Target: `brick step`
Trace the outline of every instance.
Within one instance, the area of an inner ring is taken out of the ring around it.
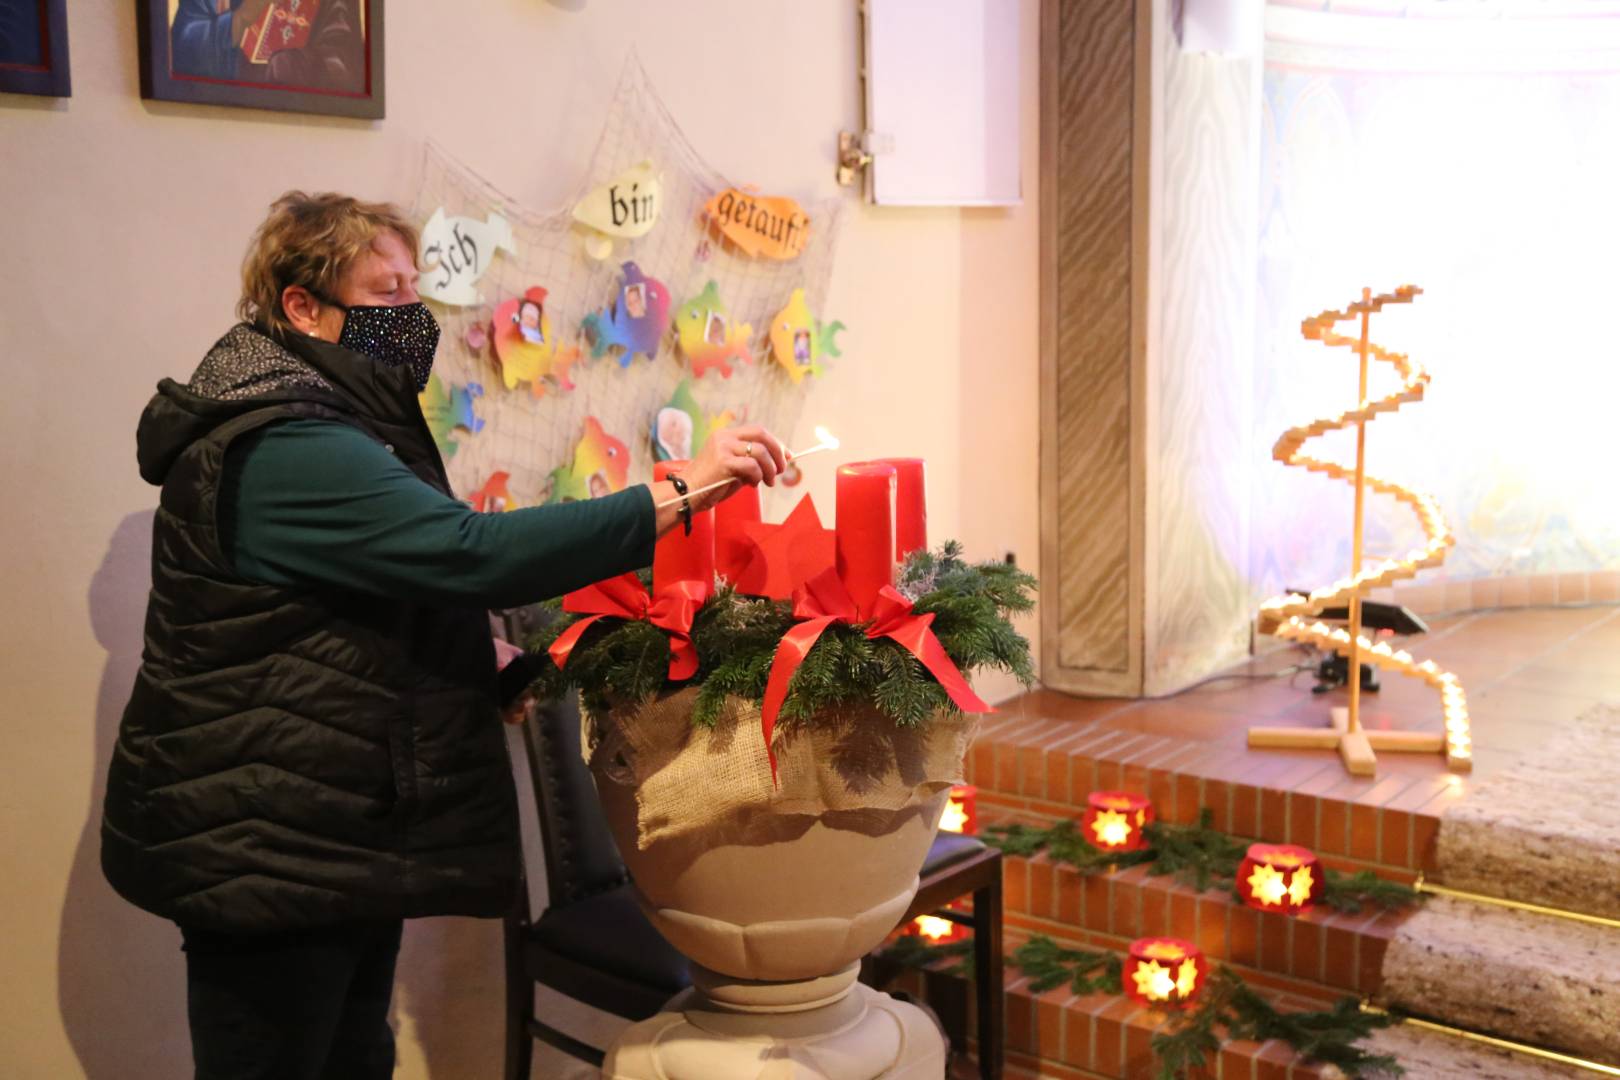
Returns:
[[[1007,1075],[1072,1080],[1103,1078],[1110,1080],[1148,1080],[1156,1074],[1150,1038],[1173,1017],[1164,1010],[1139,1006],[1123,995],[1075,995],[1065,986],[1035,994],[1028,978],[1009,966],[1004,977]],[[1290,1047],[1280,1042],[1257,1043],[1228,1040],[1209,1069],[1191,1074],[1190,1080],[1300,1080],[1324,1075],[1318,1067],[1299,1060]],[[1335,995],[1328,993],[1290,993],[1259,986],[1278,1008],[1297,1012],[1330,1007]],[[934,971],[906,973],[892,988],[906,990],[927,1000],[950,976]],[[1007,940],[1009,952],[1026,936],[1012,929]]]
[[[1136,937],[1173,936],[1196,943],[1210,959],[1279,978],[1340,993],[1372,995],[1380,986],[1383,957],[1393,936],[1412,911],[1384,912],[1369,908],[1353,916],[1319,906],[1299,916],[1255,911],[1220,889],[1199,891],[1167,875],[1154,877],[1145,865],[1085,876],[1041,853],[1029,858],[1004,857],[1004,925],[1121,951]]]
[[[1231,834],[1271,842],[1301,844],[1348,868],[1368,867],[1392,878],[1411,880],[1418,871],[1431,869],[1440,815],[1463,795],[1464,786],[1454,777],[1398,760],[1382,764],[1378,778],[1350,778],[1335,755],[1302,751],[1262,750],[1166,735],[1142,733],[1083,721],[1012,714],[988,719],[980,730],[966,761],[967,780],[978,787],[981,810],[1049,818],[1078,817],[1090,791],[1126,789],[1147,794],[1161,820],[1193,824],[1204,806],[1212,811],[1215,827]]]

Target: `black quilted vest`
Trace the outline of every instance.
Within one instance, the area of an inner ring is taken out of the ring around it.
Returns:
[[[154,523],[152,577],[143,658],[111,761],[102,831],[102,869],[119,894],[141,907],[187,925],[236,933],[293,929],[361,919],[453,914],[496,916],[509,907],[519,863],[513,782],[496,702],[495,665],[487,612],[318,588],[286,588],[253,583],[235,573],[222,547],[218,506],[225,453],[235,438],[280,419],[311,417],[346,422],[386,445],[423,481],[448,493],[445,471],[419,410],[409,372],[386,369],[349,350],[304,337],[283,348],[241,325],[217,344],[188,389],[166,379],[142,416],[137,440],[143,477],[163,488]]]

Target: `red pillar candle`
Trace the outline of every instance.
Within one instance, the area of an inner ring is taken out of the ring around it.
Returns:
[[[716,550],[713,511],[705,510],[693,514],[691,534],[687,534],[683,525],[678,525],[659,538],[656,545],[653,568],[653,589],[655,594],[660,587],[680,580],[695,580],[702,584],[705,599],[713,590]],[[671,473],[680,473],[690,464],[686,460],[658,462],[654,467],[654,482],[665,481]]]
[[[755,543],[747,536],[746,525],[762,521],[760,498],[757,487],[744,485],[714,508],[715,564],[719,573],[733,583],[740,579],[752,558]]]
[[[836,565],[838,574],[854,602],[860,619],[870,618],[878,591],[894,582],[893,512],[896,471],[892,465],[873,463],[840,466],[836,479]]]
[[[912,552],[928,548],[925,474],[924,461],[920,458],[883,458],[871,463],[892,465],[896,470],[895,529],[896,561],[903,562]]]

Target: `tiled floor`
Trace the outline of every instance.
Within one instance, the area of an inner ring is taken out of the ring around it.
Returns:
[[[1568,720],[1601,700],[1620,700],[1620,606],[1604,605],[1590,607],[1505,610],[1431,619],[1429,633],[1399,643],[1419,659],[1429,659],[1458,674],[1467,693],[1476,739],[1476,776],[1500,768],[1544,739],[1549,728]],[[1212,742],[1235,751],[1244,750],[1249,726],[1326,724],[1328,708],[1345,703],[1346,691],[1312,695],[1313,673],[1304,671],[1277,678],[1228,678],[1163,699],[1079,699],[1040,689],[1003,707],[1029,721],[1051,720],[1053,740],[1071,736],[1074,721],[1088,721],[1088,727]],[[1386,674],[1381,692],[1363,698],[1363,724],[1368,727],[1441,731],[1438,695],[1423,683]],[[1380,759],[1380,772],[1423,775],[1445,771],[1439,756],[1383,754]],[[1260,656],[1226,674],[1234,676],[1264,675],[1291,667],[1301,656],[1291,649]]]

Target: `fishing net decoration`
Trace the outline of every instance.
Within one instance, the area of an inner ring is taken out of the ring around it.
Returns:
[[[733,185],[700,158],[653,90],[642,66],[632,57],[623,73],[586,175],[577,193],[555,212],[537,212],[501,192],[434,143],[427,143],[413,217],[423,223],[437,210],[483,221],[493,212],[507,218],[517,253],[500,251],[476,286],[486,302],[462,308],[430,302],[444,329],[435,372],[448,385],[481,384],[485,393],[472,402],[482,430],[452,434],[459,447],[446,463],[454,489],[463,498],[478,490],[496,470],[509,473],[508,490],[515,506],[537,505],[548,496],[552,471],[568,464],[591,416],[630,450],[629,484],[649,481],[655,459],[651,437],[654,415],[693,372],[668,326],[652,360],[639,356],[623,369],[616,350],[593,360],[580,321],[617,299],[623,262],[634,261],[646,275],[665,282],[674,306],[697,295],[712,278],[733,322],[749,324],[755,364],[735,364],[729,379],[714,370],[692,381],[693,395],[706,417],[730,411],[738,422],[758,422],[784,434],[794,431],[805,392],[769,354],[769,320],[786,305],[794,288],[804,287],[811,312],[823,318],[842,203],[836,197],[804,208],[811,221],[808,243],[797,259],[752,259],[723,242],[708,226],[701,209],[711,196]],[[467,345],[467,329],[490,322],[494,307],[536,285],[546,288],[545,310],[562,347],[575,344],[583,355],[568,373],[576,388],[534,396],[526,382],[508,391],[491,341],[476,353]],[[615,239],[613,254],[599,262],[587,257],[570,211],[581,196],[645,159],[662,175],[662,205],[656,227],[638,240]]]

